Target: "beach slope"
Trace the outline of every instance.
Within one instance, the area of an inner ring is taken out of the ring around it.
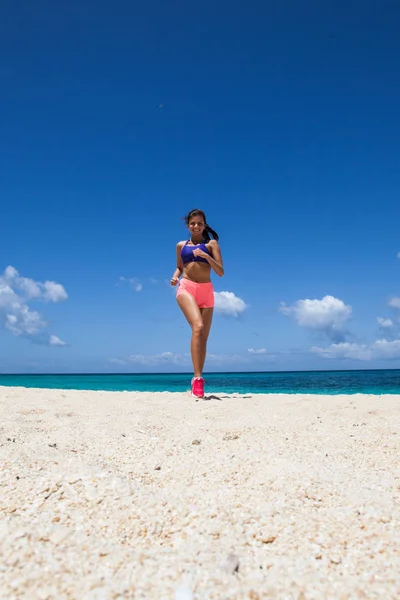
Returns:
[[[377,598],[400,598],[400,499],[400,396],[368,396],[254,395],[240,398],[221,394],[198,402],[184,394],[45,390],[1,387],[0,392],[0,515],[0,597],[6,599],[159,599],[251,599],[276,598],[290,600]]]

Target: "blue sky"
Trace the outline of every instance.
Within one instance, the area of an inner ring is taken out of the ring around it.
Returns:
[[[219,232],[226,276],[214,279],[218,308],[210,338],[207,370],[275,370],[400,367],[400,142],[400,5],[392,1],[282,2],[193,2],[150,0],[145,3],[74,0],[64,3],[24,1],[3,7],[0,23],[1,68],[0,194],[3,219],[0,240],[0,372],[190,371],[188,327],[177,307],[172,289],[166,284],[175,269],[175,242],[186,237],[182,216],[195,206],[205,210],[210,225]]]

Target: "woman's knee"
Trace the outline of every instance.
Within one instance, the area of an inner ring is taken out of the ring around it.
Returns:
[[[196,321],[192,326],[192,330],[193,334],[198,335],[203,335],[204,329],[204,325],[202,321]]]

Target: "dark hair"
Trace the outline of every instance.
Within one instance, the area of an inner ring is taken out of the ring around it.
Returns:
[[[218,241],[219,237],[217,233],[207,224],[206,215],[202,210],[198,209],[193,209],[184,217],[186,225],[189,225],[190,219],[195,216],[199,216],[203,218],[205,224],[205,228],[203,232],[203,235],[206,240],[209,241],[211,240],[210,234],[214,239]]]

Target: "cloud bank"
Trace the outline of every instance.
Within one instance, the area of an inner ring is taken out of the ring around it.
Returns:
[[[46,333],[47,323],[38,311],[31,308],[28,304],[33,301],[49,302],[56,303],[67,300],[68,296],[63,286],[57,282],[51,281],[40,282],[29,278],[20,276],[19,272],[12,266],[8,266],[0,277],[0,317],[6,330],[13,335],[26,337],[38,343],[54,346],[62,346],[67,345],[59,337]]]
[[[371,344],[348,343],[348,342],[333,344],[325,348],[312,346],[311,351],[325,358],[332,359],[340,359],[344,358],[365,361],[374,359],[379,360],[388,360],[400,358],[400,340],[389,340],[384,338],[377,340]]]
[[[120,276],[119,281],[129,283],[133,288],[135,292],[141,292],[143,288],[143,286],[139,279],[135,277],[133,278],[127,278],[123,276]]]
[[[282,301],[279,311],[283,314],[290,317],[300,326],[310,331],[322,333],[330,340],[337,343],[344,341],[348,332],[345,326],[347,321],[352,313],[352,307],[346,304],[341,300],[332,296],[328,295],[320,299],[309,299],[299,300],[289,307]]]

